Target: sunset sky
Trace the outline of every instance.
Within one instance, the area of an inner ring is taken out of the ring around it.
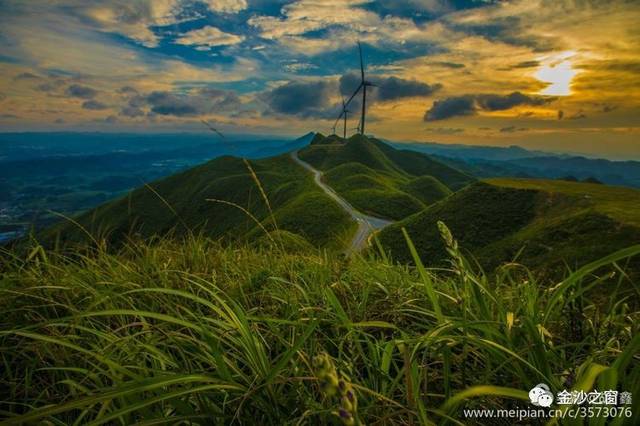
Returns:
[[[387,139],[492,145],[520,145],[526,148],[583,153],[621,159],[640,159],[640,1],[550,1],[334,0],[269,1],[265,0],[0,0],[0,131],[71,131],[150,132],[203,131],[200,119],[209,120],[225,132],[300,135],[309,131],[330,132],[343,95],[350,96],[358,79],[357,41],[361,41],[369,78],[375,85],[368,114],[367,132]]]

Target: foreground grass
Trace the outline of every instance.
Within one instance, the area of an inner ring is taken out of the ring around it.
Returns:
[[[7,424],[41,423],[61,425],[82,424],[339,424],[456,424],[473,422],[461,417],[461,408],[507,408],[528,406],[527,390],[542,382],[555,389],[617,389],[640,395],[638,312],[630,310],[638,296],[619,297],[618,289],[636,288],[616,264],[640,253],[640,245],[623,250],[578,270],[559,283],[537,283],[522,265],[506,265],[491,278],[474,272],[461,255],[446,228],[441,227],[451,258],[450,270],[426,270],[416,257],[417,268],[398,266],[386,259],[356,258],[347,260],[324,253],[288,253],[275,246],[225,248],[208,239],[191,238],[182,243],[167,240],[130,244],[116,253],[89,248],[67,255],[35,248],[28,256],[2,255],[0,294],[3,315],[0,319],[0,417]],[[329,390],[337,379],[357,400],[357,404],[342,401]],[[592,303],[587,295],[605,287],[611,296],[606,306]],[[634,406],[635,419],[619,418],[607,424],[637,424],[638,409]]]

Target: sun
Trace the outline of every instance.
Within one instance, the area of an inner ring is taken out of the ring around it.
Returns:
[[[534,73],[534,77],[543,82],[548,83],[548,86],[543,89],[539,94],[558,96],[567,96],[571,94],[571,84],[572,80],[579,71],[573,69],[572,59],[575,54],[575,51],[568,51],[546,58],[542,63],[539,69]]]

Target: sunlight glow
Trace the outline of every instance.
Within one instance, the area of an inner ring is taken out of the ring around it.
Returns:
[[[550,84],[539,93],[545,95],[566,96],[571,94],[570,86],[573,78],[579,72],[572,68],[572,58],[576,53],[573,51],[567,51],[547,58],[542,64],[539,69],[535,72],[534,77],[541,81]]]

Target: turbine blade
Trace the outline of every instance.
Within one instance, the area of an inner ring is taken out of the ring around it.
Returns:
[[[361,45],[359,41],[358,42],[358,46],[360,62],[361,74],[361,80],[363,84],[365,80],[365,78],[364,67],[362,53]]]
[[[360,90],[363,86],[362,82],[355,91],[347,101],[345,104],[345,106],[348,106],[349,104],[353,99],[359,92]]]
[[[201,120],[201,122],[207,126],[211,131],[217,134],[222,138],[224,139],[225,137],[222,133],[212,126],[206,121],[205,120]]]

